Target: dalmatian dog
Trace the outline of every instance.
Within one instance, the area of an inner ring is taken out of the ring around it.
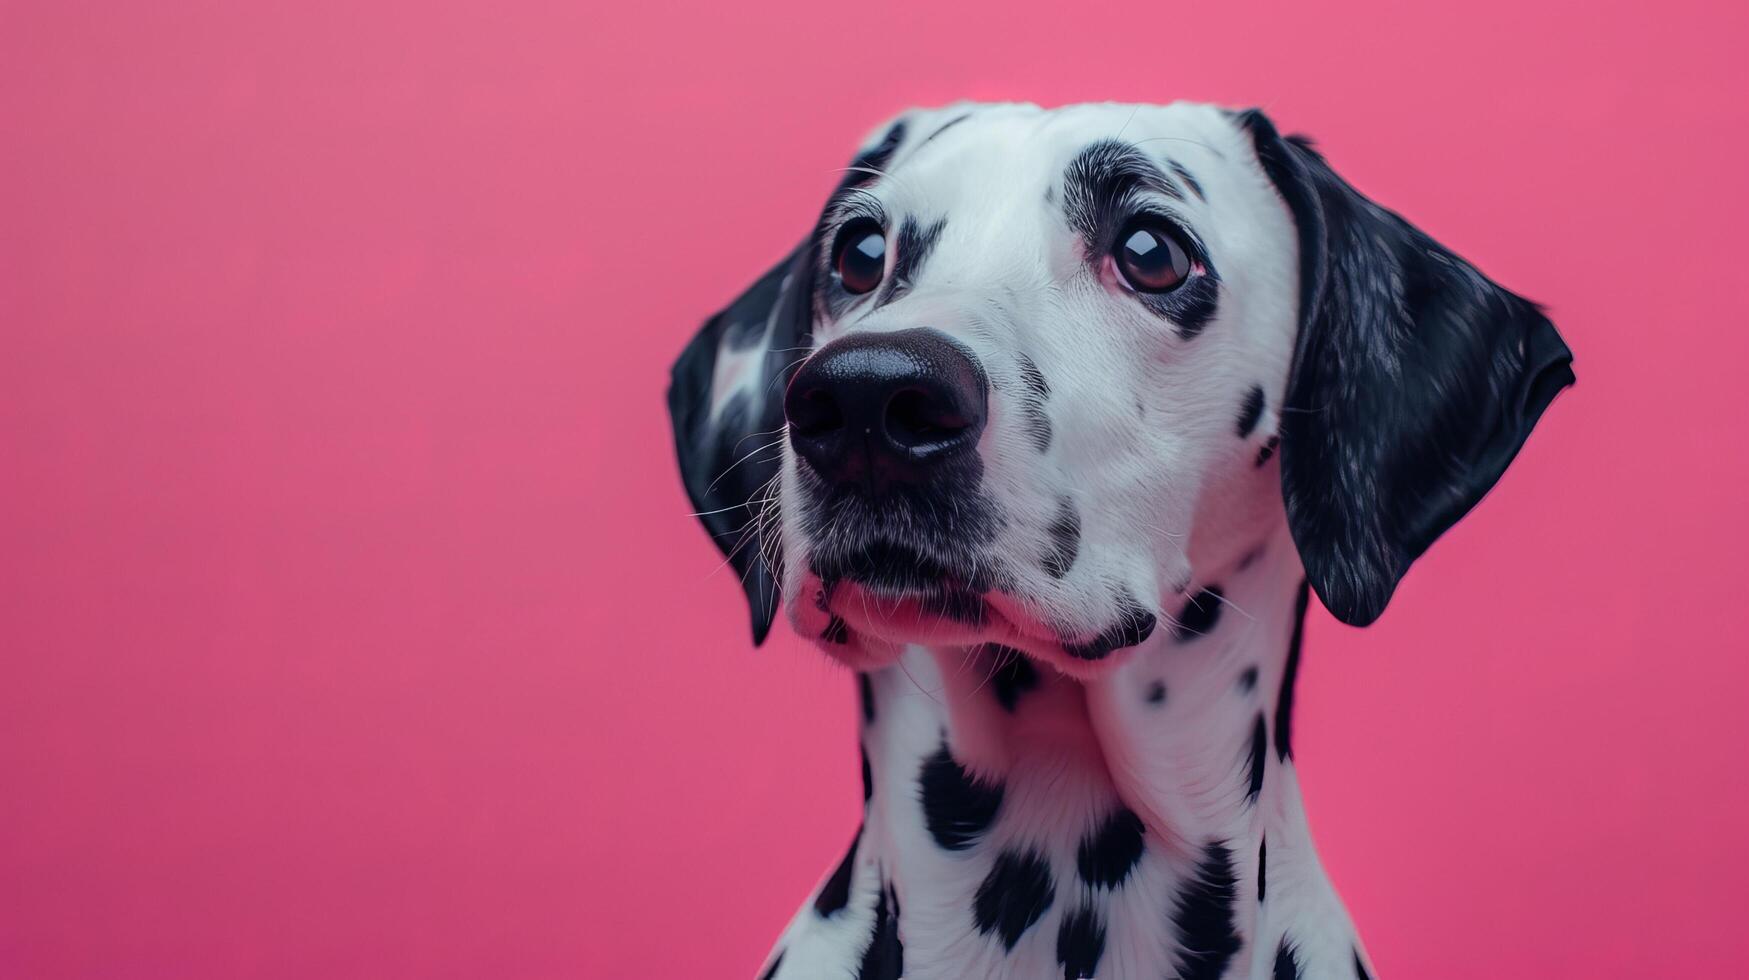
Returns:
[[[795,250],[703,328],[675,364],[669,400],[683,479],[700,517],[744,585],[758,644],[777,614],[856,675],[864,820],[761,967],[763,978],[1066,978],[1371,977],[1370,959],[1317,857],[1308,829],[1290,741],[1294,685],[1310,592],[1345,624],[1372,623],[1410,564],[1494,485],[1554,396],[1573,380],[1570,351],[1541,311],[1343,181],[1305,138],[1281,136],[1264,113],[1193,105],[961,105],[905,113],[872,134]]]

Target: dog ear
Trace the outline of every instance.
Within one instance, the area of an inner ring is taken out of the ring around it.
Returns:
[[[772,566],[782,555],[763,552],[758,531],[761,509],[775,492],[784,431],[783,398],[788,383],[811,346],[814,283],[818,245],[812,233],[793,252],[721,312],[708,321],[682,352],[672,371],[668,402],[683,482],[699,517],[740,578],[749,603],[754,643],[760,645],[768,633],[778,605],[781,569]],[[908,141],[918,145],[971,113],[968,103],[937,110],[909,110],[871,131],[845,169],[833,196],[875,181]]]
[[[811,329],[812,260],[810,244],[805,242],[707,323],[688,344],[673,367],[667,397],[682,479],[695,511],[741,581],[750,607],[754,645],[760,645],[768,634],[778,603],[779,571],[770,564],[778,556],[764,553],[758,528],[762,508],[776,489],[784,422],[782,404],[786,382],[808,346]]]
[[[1303,137],[1281,137],[1263,113],[1252,109],[1237,118],[1252,135],[1258,159],[1290,209],[1297,227],[1300,256],[1300,323],[1281,424],[1281,477],[1289,526],[1311,585],[1340,621],[1362,627],[1380,616],[1402,575],[1438,536],[1466,514],[1495,484],[1555,395],[1574,381],[1570,351],[1538,306],[1506,290],[1397,215],[1369,201],[1338,176]]]

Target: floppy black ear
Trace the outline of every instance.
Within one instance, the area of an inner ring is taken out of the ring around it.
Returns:
[[[786,386],[811,344],[815,240],[811,234],[795,250],[720,313],[708,321],[682,352],[672,371],[668,402],[682,477],[690,499],[705,526],[741,580],[749,602],[755,646],[766,638],[778,605],[781,570],[769,564],[782,558],[771,541],[770,554],[762,553],[757,529],[760,507],[775,490],[784,424],[782,404]],[[835,193],[871,182],[917,130],[912,124],[964,108],[957,105],[941,110],[909,110],[888,121],[867,136],[843,174]]]
[[[1574,381],[1569,350],[1538,306],[1498,286],[1466,262],[1396,215],[1366,199],[1334,172],[1303,137],[1281,137],[1263,113],[1252,110],[1238,117],[1253,137],[1259,160],[1290,208],[1298,230],[1300,257],[1300,325],[1281,424],[1281,475],[1289,526],[1312,586],[1336,618],[1359,627],[1379,617],[1403,574],[1437,537],[1468,512],[1498,480],[1555,394]]]
[[[754,644],[759,645],[768,634],[778,603],[778,571],[768,563],[779,556],[763,554],[757,531],[759,512],[778,472],[783,421],[782,400],[789,376],[807,349],[810,330],[812,260],[804,243],[706,324],[682,352],[672,370],[668,401],[682,479],[696,512],[742,582],[750,608]]]

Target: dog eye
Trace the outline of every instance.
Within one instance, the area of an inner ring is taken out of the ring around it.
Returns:
[[[833,262],[833,267],[845,290],[853,294],[867,293],[880,283],[885,272],[886,244],[883,230],[879,224],[871,219],[864,218],[847,223],[838,235]]]
[[[884,276],[886,244],[884,233],[879,224],[871,219],[864,218],[850,222],[840,231],[835,248],[833,267],[846,291],[855,294],[867,293],[878,285]]]
[[[1124,281],[1136,292],[1159,293],[1170,291],[1182,283],[1189,274],[1192,266],[1188,250],[1175,233],[1155,220],[1143,220],[1131,223],[1120,235],[1112,256]]]

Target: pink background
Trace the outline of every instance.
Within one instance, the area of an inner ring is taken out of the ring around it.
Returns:
[[[748,977],[790,912],[849,839],[859,808],[850,681],[786,634],[750,653],[739,593],[690,517],[673,468],[661,395],[668,364],[692,329],[797,239],[862,132],[900,106],[959,98],[1211,100],[1265,106],[1285,128],[1315,134],[1345,174],[1513,287],[1546,303],[1578,356],[1579,387],[1559,398],[1498,492],[1419,565],[1378,627],[1356,632],[1314,613],[1297,720],[1301,763],[1323,855],[1387,977],[1730,975],[1749,969],[1743,890],[1749,871],[1744,374],[1748,369],[1745,3],[1591,4],[1580,17],[1514,2],[1360,4],[1342,15],[1212,4],[976,3],[950,14],[861,3],[702,13],[664,4],[138,3],[0,2],[0,977]]]

